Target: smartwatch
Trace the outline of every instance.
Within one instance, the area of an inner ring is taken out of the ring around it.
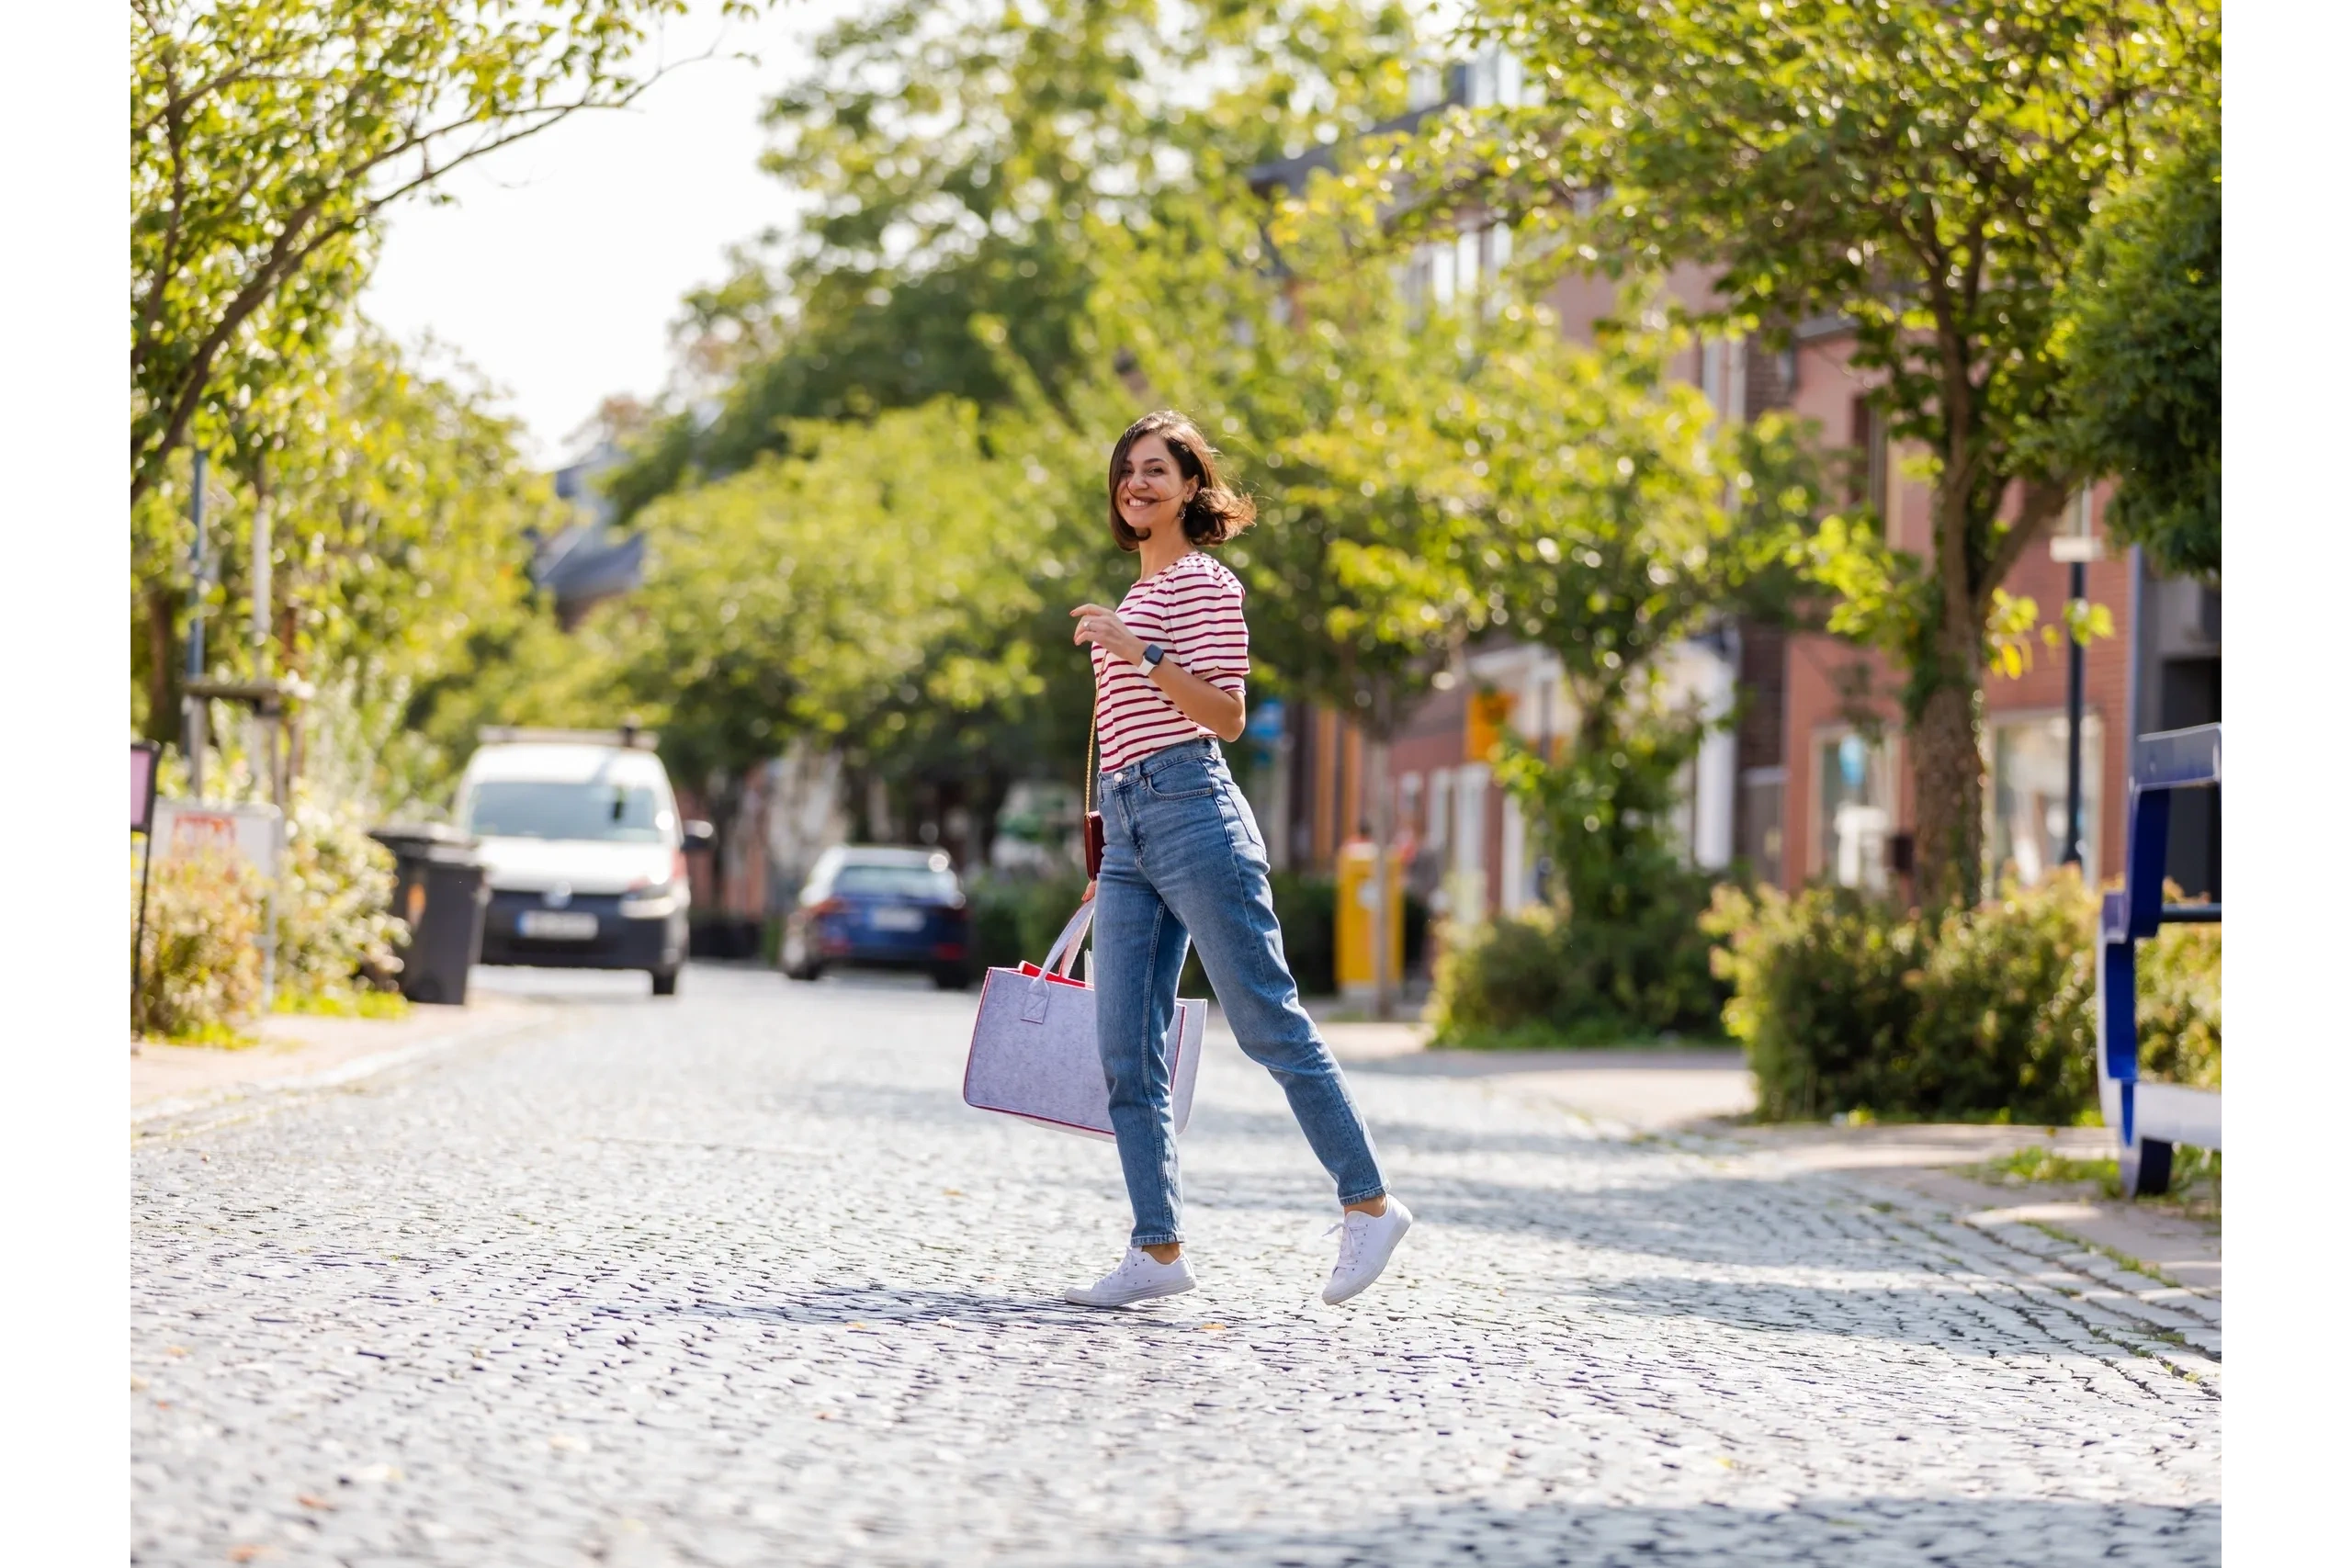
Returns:
[[[1146,644],[1136,664],[1148,677],[1158,667],[1165,656],[1164,650],[1158,644]]]

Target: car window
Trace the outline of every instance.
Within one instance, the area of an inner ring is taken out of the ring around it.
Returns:
[[[656,791],[648,786],[594,783],[490,780],[475,785],[465,827],[475,835],[655,843],[664,841]]]
[[[957,892],[956,878],[952,871],[935,871],[917,865],[850,864],[842,865],[834,880],[833,892],[844,894],[947,899]]]

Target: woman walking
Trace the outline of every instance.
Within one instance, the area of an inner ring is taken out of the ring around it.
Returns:
[[[1388,1197],[1371,1140],[1339,1068],[1299,1001],[1271,899],[1264,840],[1217,745],[1243,733],[1248,649],[1241,583],[1204,551],[1250,525],[1255,506],[1219,479],[1213,449],[1183,415],[1163,411],[1136,421],[1114,446],[1109,468],[1110,529],[1122,548],[1139,556],[1139,580],[1114,611],[1089,604],[1075,608],[1074,642],[1090,646],[1094,669],[1104,843],[1095,896],[1092,968],[1100,1051],[1109,1084],[1110,1113],[1135,1221],[1125,1258],[1101,1280],[1066,1292],[1079,1305],[1120,1306],[1192,1290],[1195,1280],[1182,1252],[1180,1181],[1170,1109],[1167,1038],[1187,943],[1198,946],[1210,983],[1243,1050],[1274,1075],[1315,1153],[1333,1179],[1341,1211],[1340,1253],[1321,1298],[1331,1304],[1348,1300],[1376,1280],[1412,1221],[1404,1203]]]

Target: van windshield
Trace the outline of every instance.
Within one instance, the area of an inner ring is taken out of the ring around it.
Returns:
[[[465,828],[477,836],[656,843],[663,840],[656,793],[649,786],[609,784],[492,780],[475,785]]]

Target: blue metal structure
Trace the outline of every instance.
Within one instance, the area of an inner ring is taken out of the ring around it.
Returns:
[[[2098,1057],[2102,1120],[2117,1131],[2122,1190],[2127,1197],[2155,1196],[2169,1188],[2174,1144],[2220,1149],[2222,1100],[2219,1091],[2140,1081],[2136,1019],[2136,946],[2168,922],[2219,923],[2220,905],[2168,905],[2164,902],[2164,875],[2173,793],[2185,789],[2219,787],[2222,774],[2221,725],[2214,724],[2142,736],[2132,750],[2124,887],[2103,897],[2098,932],[2097,990]]]

